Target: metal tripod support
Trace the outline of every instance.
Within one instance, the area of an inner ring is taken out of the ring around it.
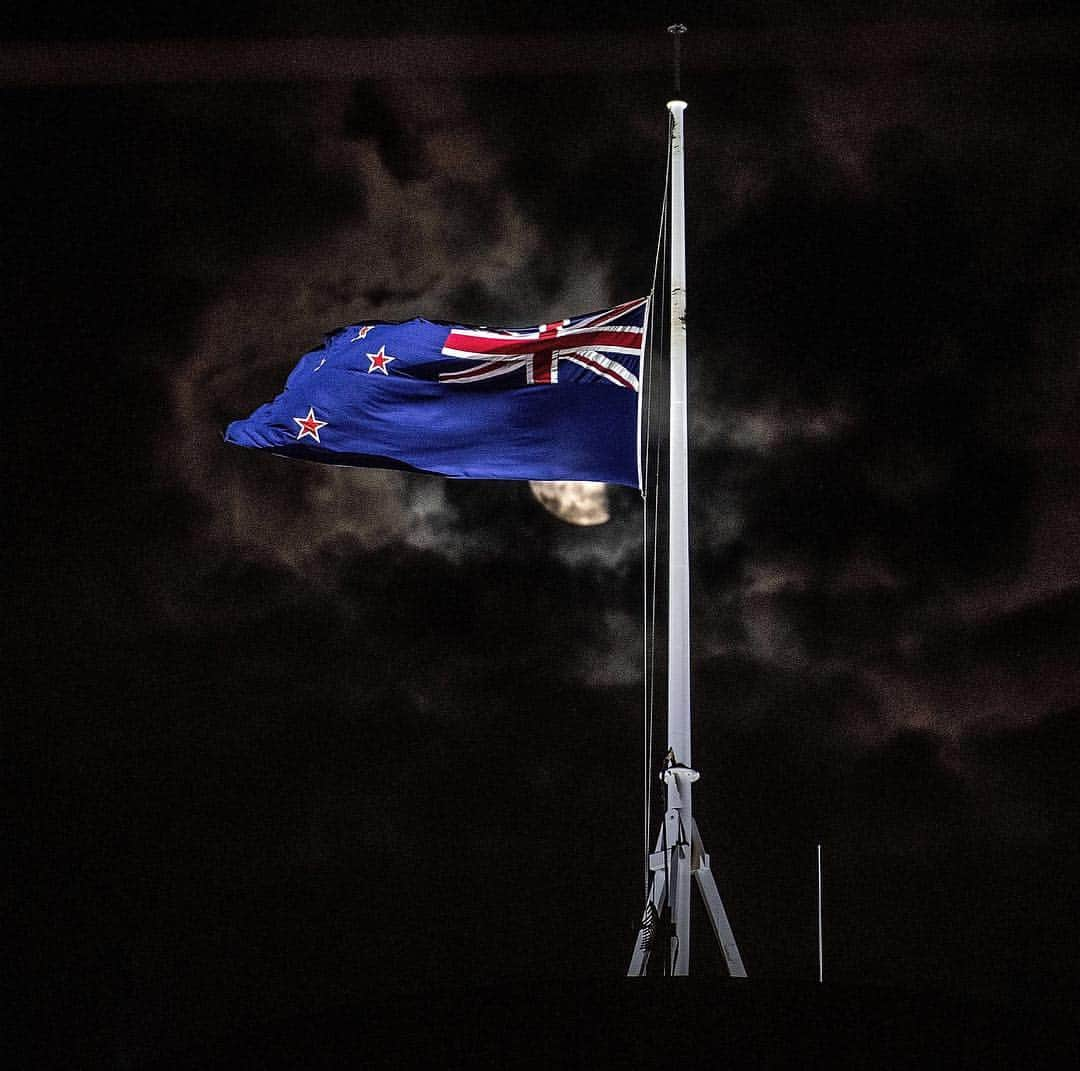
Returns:
[[[697,771],[673,764],[661,774],[667,788],[667,809],[655,851],[649,856],[650,887],[641,927],[627,974],[633,978],[647,973],[651,952],[665,953],[664,974],[689,975],[689,926],[692,877],[696,881],[714,934],[719,944],[730,976],[743,978],[747,975],[710,866],[710,860],[691,810],[691,784],[700,777]],[[666,927],[659,922],[669,914],[672,922]],[[665,950],[662,946],[665,937],[669,943]]]

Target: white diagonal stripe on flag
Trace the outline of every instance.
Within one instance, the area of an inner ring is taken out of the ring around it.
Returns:
[[[438,379],[445,382],[482,380],[500,376],[529,364],[526,358],[515,357],[491,361],[474,368],[441,373]]]
[[[638,377],[623,365],[594,350],[585,351],[568,351],[557,355],[564,358],[590,370],[622,387],[629,387],[637,391],[639,384]]]

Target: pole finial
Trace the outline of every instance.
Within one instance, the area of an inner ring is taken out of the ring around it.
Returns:
[[[673,66],[674,76],[674,93],[677,98],[681,95],[681,36],[687,32],[687,27],[680,23],[674,23],[667,28],[667,32],[672,35],[674,51],[674,62]]]

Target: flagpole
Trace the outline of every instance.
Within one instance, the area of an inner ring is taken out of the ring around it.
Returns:
[[[691,766],[689,523],[684,157],[684,100],[674,99],[667,103],[670,119],[671,188],[670,193],[670,409],[669,438],[668,750],[662,774],[666,787],[666,809],[663,828],[649,860],[651,879],[648,899],[628,975],[645,975],[652,951],[664,952],[664,974],[688,976],[690,956],[690,906],[692,878],[696,881],[731,977],[747,976],[710,867],[710,861],[692,813],[691,786],[700,776]],[[675,43],[675,92],[679,93],[679,41],[686,28],[679,24],[669,27]]]
[[[691,785],[697,776],[691,768],[688,492],[687,368],[684,169],[684,100],[672,100],[666,105],[671,115],[671,221],[669,502],[668,711],[669,768],[663,772],[667,787],[667,842],[672,857],[669,862],[670,899],[674,934],[670,954],[672,975],[688,974],[690,945],[690,873]]]
[[[666,104],[672,116],[670,334],[669,530],[669,658],[668,713],[669,745],[677,761],[689,766],[691,759],[690,734],[690,654],[689,609],[687,370],[683,124],[684,101],[674,100]]]

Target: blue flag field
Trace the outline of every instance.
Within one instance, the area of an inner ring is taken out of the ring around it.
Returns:
[[[322,347],[305,355],[288,378],[283,393],[247,418],[228,425],[226,442],[290,457],[339,465],[404,469],[470,479],[591,480],[639,487],[639,381],[649,299],[642,297],[607,310],[521,329],[496,329],[434,322],[419,318],[403,322],[369,321],[328,334]]]

